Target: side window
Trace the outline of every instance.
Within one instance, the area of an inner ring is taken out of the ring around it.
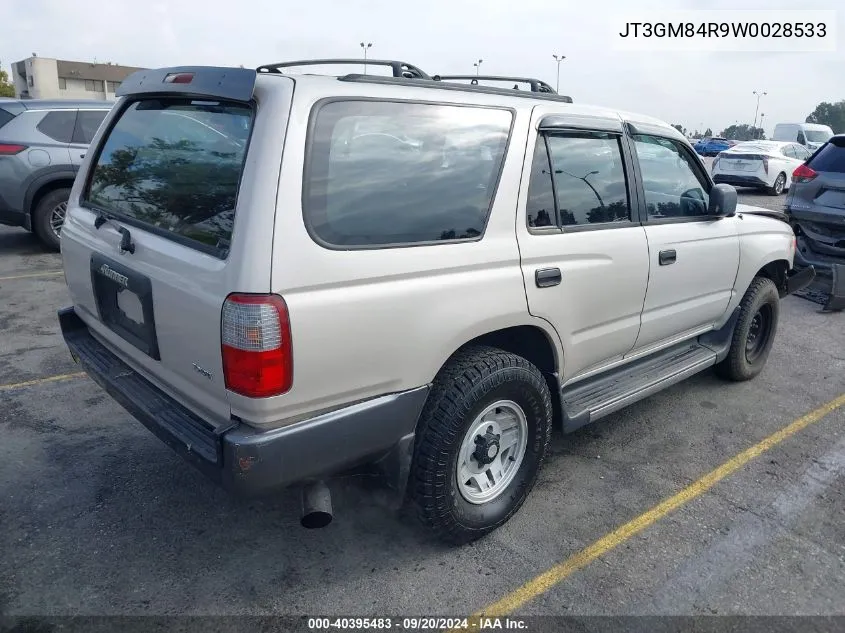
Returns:
[[[77,114],[76,110],[55,110],[47,113],[42,120],[38,123],[36,127],[38,131],[58,142],[66,143],[70,143],[73,136],[74,128]]]
[[[79,111],[77,118],[72,140],[73,143],[84,144],[89,144],[92,140],[95,134],[107,113],[107,110],[96,110],[84,111]]]
[[[806,144],[806,140],[803,131],[799,131],[796,140],[799,144],[804,145]]]
[[[346,100],[327,103],[316,111],[307,143],[309,156],[304,182],[304,210],[306,222],[313,236],[325,243],[340,247],[369,247],[478,238],[484,232],[504,158],[513,115],[508,110],[399,102]]]
[[[692,218],[706,216],[709,202],[708,185],[694,164],[693,159],[677,142],[665,138],[646,135],[635,135],[634,140],[639,164],[642,175],[645,199],[649,219],[678,218]]]
[[[801,160],[805,160],[809,158],[812,154],[811,152],[802,146],[798,145],[793,146],[795,152],[796,158]]]
[[[568,226],[630,221],[631,214],[619,136],[605,133],[578,133],[563,135],[551,135],[547,139],[551,159],[560,226]]]
[[[540,228],[554,226],[558,226],[549,158],[544,137],[538,136],[532,161],[532,170],[529,185],[526,209],[527,215],[527,223],[529,228]]]
[[[784,156],[792,158],[796,158],[795,145],[785,145],[781,150],[781,152]]]

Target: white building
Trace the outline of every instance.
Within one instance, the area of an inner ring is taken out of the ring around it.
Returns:
[[[141,68],[121,66],[110,63],[102,64],[61,60],[34,56],[12,64],[11,76],[15,87],[15,97],[25,99],[89,99],[112,100],[116,89],[126,77]]]

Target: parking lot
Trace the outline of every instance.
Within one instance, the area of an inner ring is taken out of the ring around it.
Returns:
[[[306,531],[299,526],[299,497],[293,491],[268,500],[238,502],[219,490],[128,415],[75,367],[58,333],[56,310],[69,302],[58,255],[45,253],[34,237],[20,230],[0,229],[0,615],[211,614],[466,615],[491,606],[518,614],[686,614],[845,614],[845,313],[822,314],[816,304],[794,296],[784,299],[778,336],[765,371],[754,381],[727,385],[708,371],[569,436],[556,434],[539,482],[521,511],[500,530],[471,546],[453,549],[430,540],[407,509],[394,514],[364,476],[332,481],[336,520],[324,530]],[[740,202],[780,208],[784,199],[741,192]],[[699,480],[724,464],[716,479]]]

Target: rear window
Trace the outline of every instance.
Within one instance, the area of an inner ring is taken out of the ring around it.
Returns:
[[[484,231],[504,158],[512,116],[507,110],[443,105],[364,101],[334,101],[317,108],[309,139],[309,156],[304,185],[304,214],[311,234],[322,243],[343,248],[361,248],[479,238]]]
[[[0,108],[0,128],[1,128],[16,116],[2,108]]]
[[[809,162],[809,166],[813,169],[820,172],[828,172],[845,173],[845,143],[845,139],[837,139],[836,142],[831,141],[818,150]]]
[[[134,102],[124,110],[110,131],[102,147],[91,176],[84,201],[91,206],[185,244],[221,257],[227,256],[233,229],[237,195],[252,122],[252,108],[244,104],[168,99],[151,99]]]

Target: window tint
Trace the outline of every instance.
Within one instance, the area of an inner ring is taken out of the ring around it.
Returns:
[[[83,144],[89,144],[106,115],[108,111],[104,110],[80,110],[78,114],[72,142]]]
[[[16,116],[2,108],[0,108],[0,128],[1,128]]]
[[[70,143],[72,138],[77,114],[77,110],[55,110],[57,111],[48,112],[36,127],[40,132],[59,142],[66,143]]]
[[[309,163],[306,171],[304,204],[306,220],[315,236],[329,244],[340,246],[369,246],[462,239],[478,237],[484,230],[504,156],[512,116],[508,111],[463,107],[386,102],[344,101],[329,103],[319,109],[309,139]]]
[[[133,103],[122,113],[103,144],[86,195],[86,202],[118,216],[152,227],[155,231],[219,256],[225,256],[229,248],[235,215],[236,200],[252,118],[252,109],[245,105],[174,99],[151,99]]]
[[[674,141],[659,137],[644,135],[635,135],[634,140],[643,181],[648,217],[654,219],[680,217],[695,217],[707,215],[709,198],[704,181],[700,179],[693,162],[693,158]]]
[[[795,150],[793,145],[786,145],[781,148],[781,154],[788,157],[795,158],[796,156]]]
[[[819,150],[808,164],[813,169],[820,172],[828,172],[845,173],[845,147],[829,142]]]
[[[560,225],[565,226],[627,221],[631,218],[619,137],[604,133],[586,133],[561,136],[549,136],[547,140],[552,164]]]
[[[532,228],[539,228],[553,226],[558,226],[550,167],[549,158],[544,137],[540,136],[537,140],[532,161],[532,170],[529,185],[526,209],[528,226]]]

